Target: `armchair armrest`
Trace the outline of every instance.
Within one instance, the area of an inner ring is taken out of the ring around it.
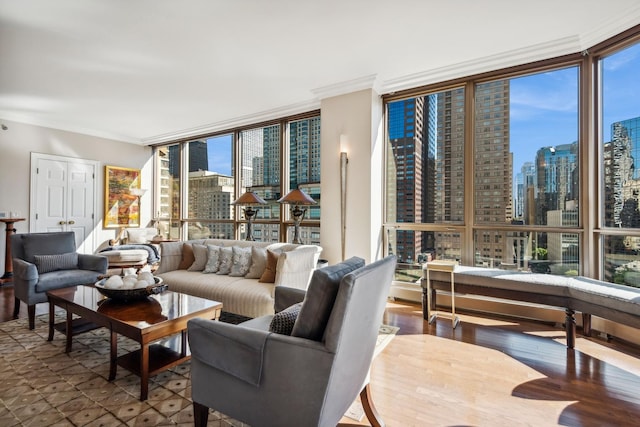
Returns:
[[[36,265],[19,258],[13,258],[13,273],[14,277],[19,279],[23,281],[37,281],[39,277]]]
[[[108,264],[108,258],[104,256],[100,255],[86,254],[78,254],[78,268],[83,270],[87,270],[94,271],[104,274],[107,272]]]
[[[193,357],[206,364],[229,374],[250,384],[258,386],[260,382],[263,363],[263,354],[267,338],[271,333],[267,331],[245,328],[217,321],[198,318],[188,321],[188,336],[190,349]]]
[[[274,298],[275,298],[274,307],[276,313],[277,313],[295,304],[303,301],[306,294],[306,291],[302,289],[288,287],[286,286],[276,286]]]

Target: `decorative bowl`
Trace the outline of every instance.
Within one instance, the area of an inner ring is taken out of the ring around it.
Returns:
[[[168,286],[162,284],[162,278],[154,276],[155,284],[147,286],[147,287],[131,289],[119,289],[105,288],[104,283],[108,278],[102,279],[95,283],[95,286],[102,295],[115,300],[124,301],[129,301],[145,299],[150,295],[160,293],[168,289]]]

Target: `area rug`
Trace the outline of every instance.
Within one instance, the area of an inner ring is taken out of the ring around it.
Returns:
[[[190,362],[185,363],[150,378],[148,401],[139,401],[140,386],[139,377],[119,367],[116,379],[111,382],[107,381],[109,369],[109,333],[104,327],[74,337],[72,352],[68,355],[64,353],[65,338],[57,332],[52,342],[47,342],[48,328],[48,315],[36,316],[36,330],[28,330],[26,318],[0,323],[0,426],[177,426],[193,426],[190,378]],[[211,412],[208,426],[225,427],[238,427],[246,425],[217,412]],[[382,327],[378,341],[377,350],[381,351],[391,340],[397,329]],[[138,348],[138,344],[124,337],[118,337],[118,352],[129,352]],[[349,416],[357,420],[362,419],[362,412],[357,401],[348,412]],[[63,319],[62,312],[56,315]]]

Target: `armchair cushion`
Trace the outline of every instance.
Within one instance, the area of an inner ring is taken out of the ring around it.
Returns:
[[[365,265],[364,259],[357,257],[353,257],[338,264],[315,270],[313,274],[299,314],[295,322],[291,335],[318,341],[322,340],[325,329],[334,304],[340,283],[343,276]]]
[[[272,317],[271,322],[269,327],[269,331],[280,334],[286,335],[290,335],[296,320],[299,314],[302,303],[297,303],[277,313]]]
[[[39,274],[60,270],[69,270],[78,268],[78,254],[75,252],[69,252],[69,253],[46,255],[34,255],[34,260]]]
[[[33,233],[21,235],[22,237],[24,255],[23,259],[31,263],[35,263],[35,255],[46,255],[76,252],[75,241],[72,236],[61,233],[52,236],[52,233]]]

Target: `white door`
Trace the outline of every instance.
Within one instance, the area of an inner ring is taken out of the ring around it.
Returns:
[[[85,160],[33,154],[32,159],[32,205],[35,209],[31,213],[31,232],[75,231],[77,251],[81,253],[91,253],[94,246],[93,235],[95,220],[95,175],[98,162]]]

